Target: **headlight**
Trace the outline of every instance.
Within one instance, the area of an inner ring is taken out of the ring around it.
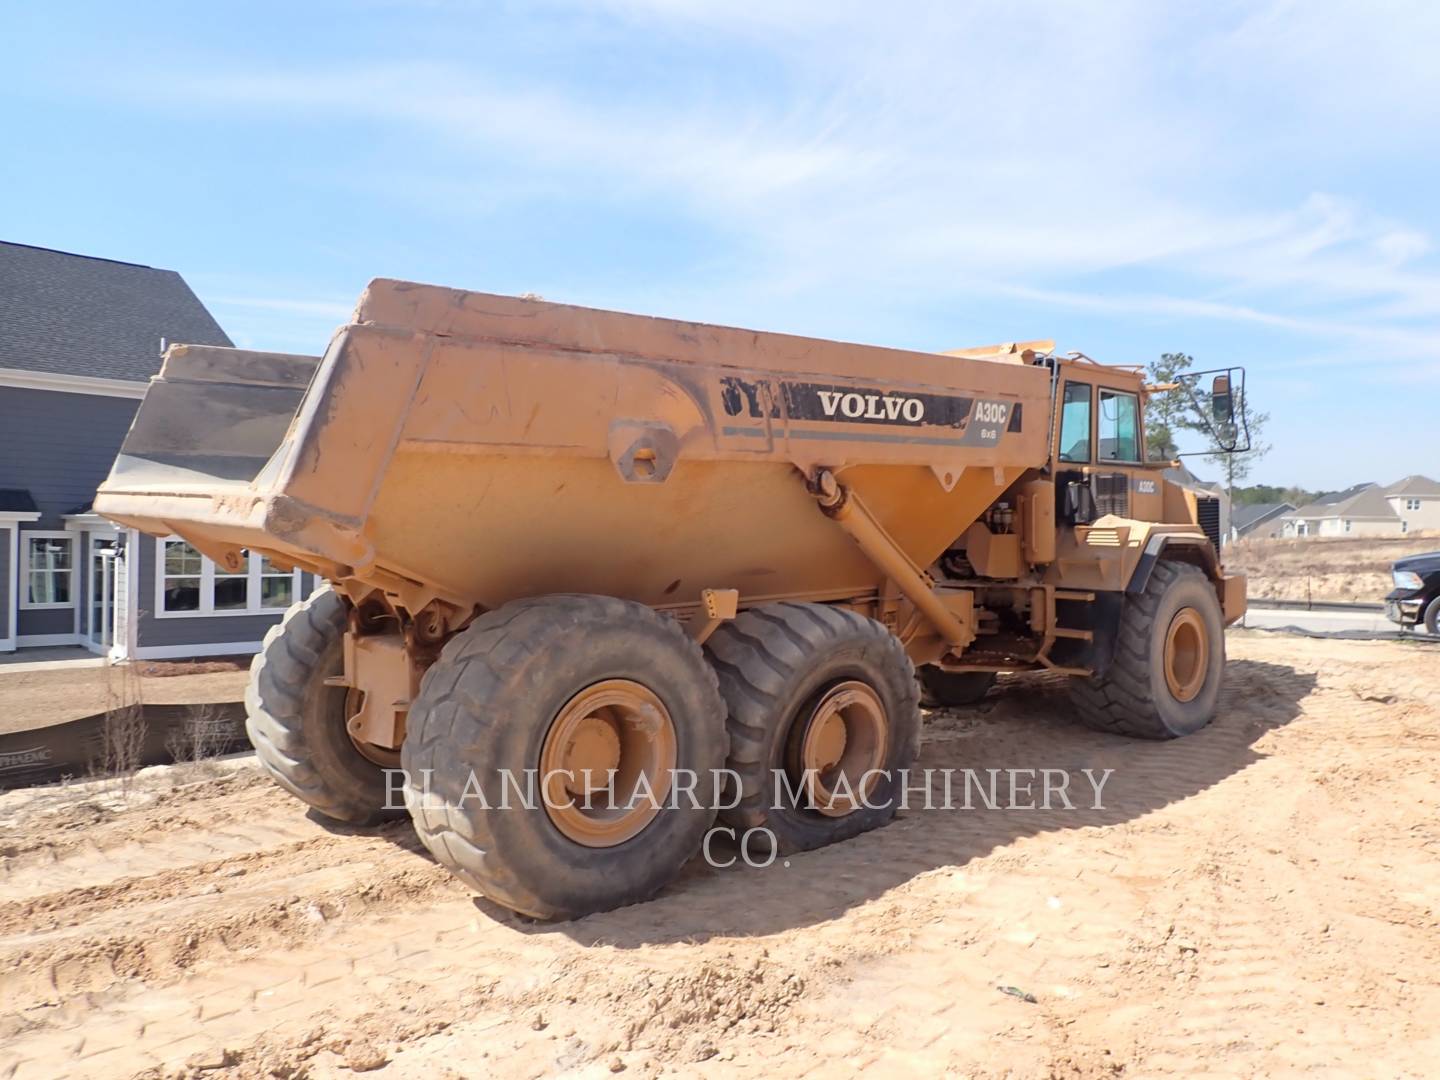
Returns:
[[[1394,584],[1397,589],[1403,589],[1418,590],[1423,588],[1423,583],[1419,574],[1412,571],[1391,571]]]

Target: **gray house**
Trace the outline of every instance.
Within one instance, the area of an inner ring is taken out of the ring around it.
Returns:
[[[1176,466],[1165,469],[1163,474],[1165,478],[1196,494],[1217,500],[1218,520],[1216,524],[1216,534],[1222,544],[1231,537],[1231,516],[1230,497],[1224,485],[1220,483],[1201,480],[1182,463]]]
[[[250,653],[288,605],[314,584],[304,575],[277,567],[254,555],[243,573],[226,574],[179,538],[158,540],[112,524],[89,510],[96,488],[105,479],[151,377],[159,370],[162,341],[231,346],[230,340],[179,275],[172,271],[0,241],[0,652],[33,646],[78,644],[120,661]]]
[[[1282,525],[1280,520],[1282,516],[1294,512],[1297,508],[1288,502],[1272,503],[1246,504],[1234,508],[1231,517],[1231,538],[1238,539],[1252,536],[1256,538],[1273,538],[1281,535]]]

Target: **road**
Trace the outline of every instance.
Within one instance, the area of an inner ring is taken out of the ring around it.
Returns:
[[[1269,629],[1296,627],[1302,630],[1316,632],[1356,631],[1393,633],[1398,630],[1397,625],[1386,618],[1382,610],[1316,610],[1268,608],[1251,606],[1240,625],[1254,628]]]

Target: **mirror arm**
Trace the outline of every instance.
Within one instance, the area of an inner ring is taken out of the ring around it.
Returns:
[[[1184,374],[1179,379],[1179,383],[1186,390],[1192,409],[1217,445],[1215,449],[1178,454],[1177,457],[1196,456],[1207,456],[1218,454],[1245,453],[1251,449],[1251,439],[1247,419],[1244,412],[1245,368],[1214,369]],[[1194,390],[1194,384],[1201,376],[1223,372],[1227,374],[1236,371],[1240,372],[1239,397],[1241,409],[1238,421],[1234,414],[1234,405],[1236,390],[1232,382],[1230,389],[1231,399],[1231,426],[1235,437],[1227,441],[1222,439],[1213,421],[1209,410],[1202,408]],[[1240,436],[1243,431],[1245,445],[1240,446]]]

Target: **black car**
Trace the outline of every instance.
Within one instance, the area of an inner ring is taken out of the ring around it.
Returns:
[[[1392,575],[1395,588],[1386,598],[1386,613],[1388,618],[1406,628],[1422,625],[1429,634],[1440,634],[1440,551],[1406,557],[1393,563]]]

